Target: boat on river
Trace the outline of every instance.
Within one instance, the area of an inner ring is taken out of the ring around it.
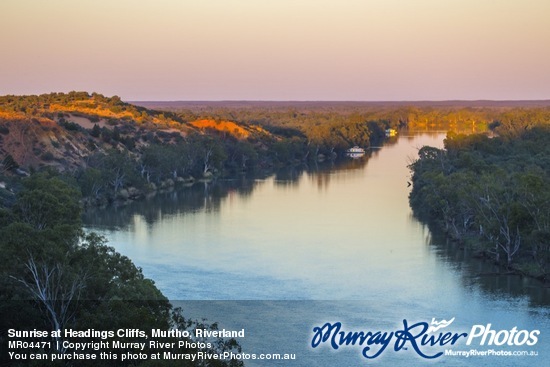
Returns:
[[[353,146],[355,147],[350,148],[345,152],[349,153],[365,153],[365,150],[362,148],[357,146]]]
[[[358,146],[355,146],[346,150],[346,155],[349,157],[353,158],[357,158],[361,157],[365,155],[365,150],[362,148]]]
[[[385,130],[386,137],[392,137],[397,136],[397,131],[398,130],[389,128]]]

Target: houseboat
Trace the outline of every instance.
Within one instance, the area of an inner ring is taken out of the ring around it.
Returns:
[[[346,150],[346,154],[348,157],[355,158],[359,158],[365,155],[365,151],[363,148],[356,146],[353,147]]]
[[[349,154],[350,153],[365,153],[365,150],[363,148],[356,146],[353,147],[346,150],[348,151],[345,151]]]
[[[393,137],[397,135],[397,131],[398,130],[389,128],[385,130],[386,137]]]

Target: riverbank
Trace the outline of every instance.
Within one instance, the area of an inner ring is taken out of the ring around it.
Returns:
[[[435,225],[456,242],[474,249],[479,256],[487,258],[511,271],[536,278],[546,283],[550,282],[550,189],[550,148],[550,130],[545,126],[536,126],[514,133],[504,134],[491,138],[485,135],[448,135],[444,149],[424,147],[419,150],[419,159],[411,164],[413,188],[410,195],[410,202],[416,216],[423,221]]]
[[[452,231],[447,230],[439,224],[435,222],[426,223],[431,233],[438,245],[444,247],[455,256],[459,253],[461,254],[461,261],[469,261],[477,260],[489,266],[471,274],[474,277],[483,277],[514,276],[523,279],[527,278],[535,280],[541,288],[550,288],[550,281],[547,274],[534,273],[526,272],[525,263],[523,267],[513,263],[510,265],[496,260],[494,254],[490,251],[483,249],[483,245],[475,234],[466,234],[459,238],[455,237]]]

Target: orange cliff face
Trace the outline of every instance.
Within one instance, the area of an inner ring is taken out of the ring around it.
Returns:
[[[19,165],[27,168],[31,166],[38,167],[44,164],[54,166],[60,169],[64,168],[60,161],[64,162],[67,167],[76,167],[83,156],[89,153],[88,148],[85,141],[63,129],[53,120],[43,117],[28,117],[22,114],[0,112],[0,126],[2,130],[0,134],[0,157],[10,154]]]
[[[99,104],[93,107],[87,106],[90,102],[87,100],[82,101],[77,101],[70,104],[60,105],[62,104],[51,104],[42,111],[45,112],[59,112],[69,114],[71,118],[75,118],[71,113],[87,116],[93,116],[105,119],[128,119],[140,123],[144,122],[146,120],[162,128],[172,128],[184,131],[187,128],[182,124],[169,118],[164,117],[162,114],[158,115],[150,114],[141,115],[134,111],[123,110],[115,112],[107,106]],[[93,98],[89,100],[93,102]]]
[[[102,106],[90,107],[84,106],[80,106],[76,103],[69,105],[51,104],[45,112],[77,112],[89,115],[108,118],[121,118],[128,117],[130,118],[135,117],[128,111],[123,111],[116,113]]]
[[[36,96],[0,96],[0,161],[8,154],[23,168],[50,166],[60,170],[72,169],[86,166],[90,155],[112,149],[128,150],[138,154],[140,147],[148,144],[144,136],[152,134],[165,144],[170,144],[196,130],[177,115],[170,112],[154,111],[121,102],[119,98],[88,94],[84,92],[72,92],[68,94],[53,94]],[[91,135],[91,130],[97,125],[102,130],[100,135]],[[108,131],[117,128],[118,139],[112,139]]]
[[[24,120],[26,117],[25,113],[19,112],[5,111],[0,109],[0,120]]]
[[[258,126],[246,126],[244,127],[234,122],[228,121],[216,121],[212,119],[200,119],[189,123],[190,125],[199,129],[214,129],[221,132],[226,132],[240,139],[246,139],[251,136],[251,132],[258,132],[268,134],[267,131]]]

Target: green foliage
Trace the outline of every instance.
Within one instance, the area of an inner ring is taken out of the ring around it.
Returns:
[[[101,132],[101,130],[98,124],[94,124],[94,125],[90,132],[90,135],[96,138],[98,138],[100,136]]]
[[[475,246],[506,266],[518,269],[528,269],[531,275],[547,279],[550,268],[550,248],[546,239],[550,231],[550,128],[545,125],[523,126],[518,122],[513,134],[509,128],[504,136],[491,139],[483,135],[466,135],[448,134],[444,150],[424,146],[419,152],[419,159],[411,164],[413,187],[410,197],[411,205],[419,218],[434,223],[445,230],[452,237],[459,240],[473,236],[479,238]]]
[[[19,166],[13,157],[9,154],[8,154],[4,156],[4,157],[0,162],[0,172],[13,171],[20,167]]]
[[[67,121],[61,120],[60,119],[59,124],[67,130],[70,131],[77,131],[81,130],[81,127],[77,124],[71,121]]]
[[[113,128],[112,135],[113,140],[118,141],[120,141],[121,136],[120,135],[120,129],[116,126]]]
[[[174,310],[168,301],[150,280],[144,277],[142,271],[133,264],[131,260],[105,245],[105,239],[93,233],[83,234],[80,222],[79,196],[75,188],[54,175],[35,174],[25,180],[13,209],[0,209],[0,330],[14,329],[23,330],[93,329],[98,330],[134,329],[149,330],[158,328],[164,330],[177,327],[183,330],[191,330],[195,327],[214,328],[217,326],[185,320],[180,310]],[[234,340],[220,340],[220,344],[216,344],[209,352],[241,349]],[[101,364],[107,366],[134,365],[135,361],[122,362],[105,360]],[[81,361],[79,365],[96,365],[97,361]],[[3,347],[0,358],[5,361],[7,351]],[[234,365],[229,362],[220,361],[219,366]],[[146,347],[145,353],[157,352]],[[52,341],[50,337],[43,341]]]
[[[54,159],[55,157],[53,153],[49,151],[42,153],[41,158],[45,161],[50,161]]]
[[[90,168],[80,171],[78,175],[77,174],[78,179],[77,180],[80,186],[82,194],[87,197],[98,199],[101,191],[104,190],[107,184],[106,180],[104,178],[104,174],[100,170],[96,168],[90,167]]]
[[[15,214],[21,222],[25,223],[38,230],[60,226],[71,226],[76,227],[80,226],[80,208],[78,202],[74,199],[79,197],[79,191],[73,187],[69,186],[59,178],[55,177],[50,177],[46,174],[35,174],[23,181],[23,189],[17,196],[17,202],[13,209]]]
[[[104,205],[115,200],[120,190],[132,186],[138,188],[143,188],[146,183],[145,178],[141,177],[138,169],[138,165],[134,157],[127,152],[115,149],[112,149],[106,152],[96,152],[88,158],[88,167],[75,171],[74,176],[76,182],[85,198],[87,198],[89,203],[95,205]]]

